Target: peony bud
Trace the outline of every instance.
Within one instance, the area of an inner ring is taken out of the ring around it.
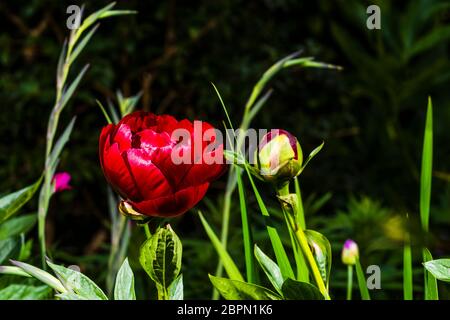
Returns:
[[[344,244],[342,252],[342,262],[347,265],[354,265],[359,257],[359,251],[357,243],[350,239],[347,239]]]
[[[58,192],[71,189],[71,187],[69,184],[71,177],[69,173],[65,172],[59,172],[54,175],[53,179],[54,191],[55,193]]]
[[[282,184],[297,176],[301,169],[303,158],[302,149],[295,136],[284,130],[280,129],[273,129],[264,136],[257,151],[258,152],[256,157],[257,161],[256,165],[262,178],[267,181]]]

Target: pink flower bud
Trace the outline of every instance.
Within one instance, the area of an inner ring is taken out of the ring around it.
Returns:
[[[357,243],[350,239],[347,239],[344,244],[342,252],[342,262],[347,265],[354,265],[359,257],[359,251]]]
[[[54,193],[62,191],[71,189],[71,187],[69,184],[71,177],[69,173],[65,172],[59,172],[54,175],[53,180],[54,189]]]

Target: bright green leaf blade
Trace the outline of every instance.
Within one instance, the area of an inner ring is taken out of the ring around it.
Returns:
[[[280,300],[280,296],[268,289],[260,286],[248,283],[241,281],[222,278],[217,277],[210,275],[208,275],[213,285],[226,300]]]
[[[413,298],[413,284],[412,263],[411,246],[409,242],[409,241],[404,244],[403,253],[403,284],[404,300],[412,300]]]
[[[11,263],[23,270],[25,272],[37,279],[48,285],[54,289],[59,292],[66,292],[67,290],[63,285],[60,280],[59,280],[55,277],[47,272],[43,270],[23,262],[11,260]]]
[[[321,293],[318,288],[308,283],[294,280],[289,278],[282,284],[282,290],[284,299],[289,300],[324,300],[324,296]]]
[[[247,282],[251,283],[255,283],[255,271],[254,260],[252,252],[252,248],[251,231],[249,223],[248,218],[245,193],[242,181],[241,169],[235,170],[238,186],[239,201],[240,205],[241,216],[243,236],[244,251],[245,259]]]
[[[0,225],[0,241],[10,237],[16,236],[29,231],[35,224],[37,220],[36,214],[30,214],[11,219],[7,221]]]
[[[166,227],[160,228],[141,246],[139,259],[142,266],[149,276],[163,291],[165,296],[170,285],[178,276],[181,270],[182,248],[181,242],[176,234],[168,224]]]
[[[273,227],[267,224],[266,223],[266,228],[274,251],[276,258],[277,263],[282,273],[284,279],[290,278],[294,278],[294,274],[289,260],[285,251],[277,230]],[[254,182],[251,174],[247,166],[245,166],[246,171],[249,179],[251,183],[257,202],[263,216],[269,218],[270,215],[264,203],[256,186]]]
[[[450,282],[450,259],[437,259],[435,260],[428,261],[422,264],[424,265],[424,266],[436,279],[447,282]]]
[[[44,285],[40,286],[35,286],[19,284],[12,284],[7,287],[0,290],[0,300],[41,300],[46,299],[51,297],[52,289],[49,287]]]
[[[87,299],[92,300],[108,300],[107,296],[104,293],[94,282],[85,275],[78,271],[68,268],[54,264],[49,261],[46,262],[50,267],[60,279],[63,284],[65,288]]]
[[[254,251],[255,256],[258,262],[270,281],[274,288],[281,294],[281,291],[284,280],[282,275],[280,269],[276,263],[272,260],[255,244]]]
[[[40,178],[37,182],[31,185],[13,193],[7,195],[0,198],[0,223],[1,223],[9,218],[14,214],[25,204],[30,200],[38,188],[43,178]]]
[[[117,274],[115,286],[114,291],[114,300],[136,300],[134,285],[134,275],[132,270],[129,264],[127,257],[124,261]]]
[[[168,289],[169,297],[170,300],[183,300],[184,298],[183,278],[182,274],[180,274],[172,283],[169,287]]]
[[[69,65],[73,63],[78,56],[87,44],[91,38],[98,28],[100,24],[96,24],[98,25],[94,26],[75,48],[70,56]]]
[[[370,295],[368,290],[366,281],[364,273],[362,269],[361,263],[360,262],[358,258],[355,265],[356,268],[356,272],[358,284],[362,300],[370,300]]]
[[[235,280],[244,281],[244,280],[239,270],[234,262],[228,253],[223,247],[221,242],[208,223],[200,211],[198,213],[203,226],[206,232],[217,252],[230,279]]]
[[[425,300],[437,300],[439,299],[438,290],[438,286],[436,278],[434,277],[432,273],[425,270],[424,274],[425,292]],[[423,259],[424,263],[426,263],[433,260],[433,258],[431,253],[427,248],[423,248]]]
[[[59,110],[62,110],[69,100],[75,91],[84,75],[89,67],[89,65],[86,65],[80,72],[75,79],[70,85],[64,92],[59,102],[59,105],[57,106]]]
[[[422,162],[421,169],[420,192],[420,212],[422,227],[424,231],[428,231],[429,221],[431,192],[432,172],[433,146],[433,137],[432,106],[432,102],[430,97],[428,103],[424,136],[423,145]]]

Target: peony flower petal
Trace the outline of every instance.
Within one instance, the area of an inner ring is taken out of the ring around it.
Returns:
[[[151,155],[142,149],[130,149],[126,151],[125,156],[126,162],[138,189],[142,199],[152,199],[165,196],[172,194],[172,190],[171,187],[162,173],[152,162]]]
[[[104,157],[103,165],[103,169],[105,176],[108,181],[117,192],[125,199],[137,200],[141,200],[138,188],[137,188],[136,184],[131,175],[119,149],[118,143],[114,143],[109,149],[107,144],[105,144],[105,149],[103,153]]]
[[[114,142],[117,142],[119,146],[119,150],[122,152],[132,147],[132,140],[133,136],[129,125],[124,123],[121,123],[117,128],[112,138]]]
[[[135,210],[140,213],[148,216],[165,217],[172,217],[180,215],[184,213],[196,205],[204,196],[209,186],[209,182],[201,185],[184,189],[179,191],[172,195],[141,202],[133,202],[132,204]]]

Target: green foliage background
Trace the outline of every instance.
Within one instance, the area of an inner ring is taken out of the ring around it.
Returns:
[[[258,128],[284,128],[297,136],[307,153],[322,141],[326,142],[324,149],[303,174],[300,181],[306,202],[307,224],[317,228],[329,238],[335,250],[331,287],[335,296],[344,296],[345,267],[340,264],[339,251],[344,240],[349,237],[359,241],[363,264],[380,264],[383,271],[383,289],[374,296],[401,298],[401,247],[395,240],[395,218],[408,212],[413,223],[418,218],[420,158],[427,98],[432,95],[434,108],[434,161],[431,224],[436,240],[432,250],[435,256],[449,255],[450,197],[450,145],[449,141],[450,111],[450,64],[449,60],[450,6],[447,1],[326,1],[265,0],[257,1],[119,1],[117,8],[137,10],[138,15],[105,20],[77,62],[78,69],[88,62],[91,67],[62,118],[66,124],[73,115],[77,115],[77,122],[69,145],[62,156],[59,170],[71,172],[73,189],[58,195],[52,202],[48,218],[48,240],[53,258],[68,264],[77,264],[98,283],[104,281],[109,242],[106,184],[100,169],[97,153],[98,135],[105,121],[94,99],[114,101],[116,90],[121,90],[126,97],[142,90],[141,109],[183,117],[204,119],[220,127],[224,115],[210,82],[214,82],[225,100],[233,121],[238,122],[241,117],[244,103],[252,87],[264,70],[277,60],[298,49],[318,60],[344,66],[342,72],[319,69],[285,71],[271,83],[274,94],[252,125]],[[19,189],[35,180],[43,167],[47,119],[54,101],[56,64],[64,38],[68,33],[66,8],[75,1],[57,1],[17,0],[0,3],[0,155],[0,192],[6,193]],[[189,213],[173,222],[184,246],[183,271],[187,298],[208,298],[212,292],[207,273],[214,273],[217,259],[196,215]],[[207,200],[201,204],[208,219],[219,231],[221,196],[225,182],[224,177],[210,188]],[[379,4],[382,14],[382,29],[371,31],[366,28],[366,7],[371,3]],[[254,200],[250,199],[255,242],[264,247],[267,239]],[[130,265],[137,272],[140,268],[137,259],[139,245],[144,239],[143,231],[135,228],[130,247]],[[234,258],[243,260],[241,234],[231,231],[230,252]],[[142,272],[136,281],[139,297],[148,296],[146,275]],[[236,197],[231,219],[231,230],[240,230],[239,206]],[[107,1],[86,1],[86,11],[91,12],[105,5]],[[268,189],[266,197],[273,196]]]

